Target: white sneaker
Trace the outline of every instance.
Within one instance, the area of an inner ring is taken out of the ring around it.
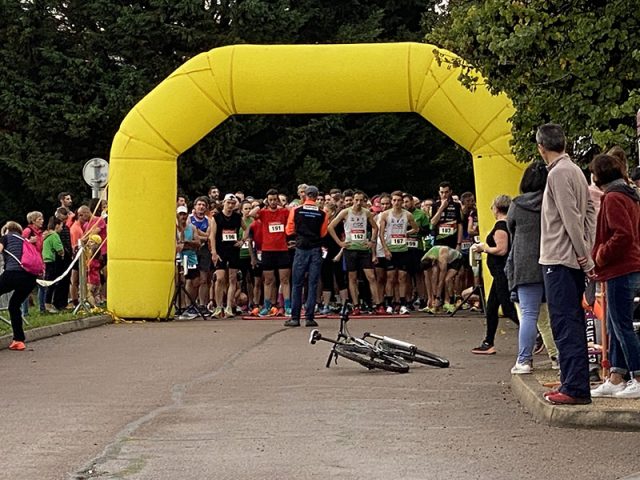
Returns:
[[[405,306],[404,305],[400,307],[399,314],[403,315],[407,315],[410,314],[410,310]]]
[[[230,318],[235,317],[235,312],[234,312],[232,307],[231,306],[227,306],[224,311],[224,314],[225,318]]]
[[[552,370],[560,370],[560,366],[557,357],[551,357],[551,366]]]
[[[516,364],[512,367],[511,372],[512,375],[529,374],[532,372],[532,366],[528,363],[522,363],[516,362]]]
[[[615,398],[630,399],[635,399],[640,398],[640,382],[634,378],[626,383],[626,387],[622,390],[614,394]]]
[[[390,315],[393,314],[393,308],[392,306],[388,306],[386,309],[386,313]]]
[[[591,391],[591,397],[598,398],[611,398],[616,397],[619,393],[624,391],[626,387],[626,383],[622,382],[618,385],[611,383],[610,379],[606,378],[605,382],[596,388]]]

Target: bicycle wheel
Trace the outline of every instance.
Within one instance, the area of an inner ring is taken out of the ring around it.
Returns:
[[[335,350],[336,354],[343,357],[358,363],[369,369],[377,368],[397,373],[407,373],[410,367],[405,363],[392,355],[379,352],[375,352],[365,347],[360,347],[356,345],[336,345]]]
[[[411,353],[409,350],[393,345],[385,344],[389,351],[407,361],[420,363],[441,368],[448,368],[450,364],[449,360],[429,352],[418,349],[415,350],[415,353]]]

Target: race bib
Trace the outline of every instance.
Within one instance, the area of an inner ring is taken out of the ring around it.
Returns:
[[[413,248],[416,249],[419,247],[419,243],[418,240],[414,239],[407,239],[407,245],[409,248]]]
[[[363,232],[355,232],[351,231],[350,236],[351,241],[360,242],[365,241],[366,239],[366,234]]]
[[[270,223],[268,226],[268,231],[273,234],[278,233],[283,233],[284,231],[284,225],[280,223]]]
[[[308,205],[304,204],[302,208],[305,210],[310,210],[317,211],[319,210],[318,206],[314,205]]]
[[[247,249],[248,251],[249,247],[249,242],[248,240],[246,241],[242,244],[241,249]]]
[[[406,237],[402,236],[392,236],[391,241],[391,245],[398,246],[402,246],[406,244],[407,242]]]
[[[445,226],[441,226],[440,228],[439,226],[439,234],[442,235],[451,235],[455,233],[455,229],[452,227]]]
[[[470,249],[472,242],[468,242],[464,241],[461,245],[461,249],[465,251]]]
[[[225,242],[236,242],[238,238],[237,236],[237,232],[234,230],[223,230],[222,233],[222,241]]]

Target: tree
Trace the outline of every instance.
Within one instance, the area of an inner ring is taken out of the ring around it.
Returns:
[[[466,67],[473,67],[479,71],[493,92],[504,91],[510,96],[517,110],[513,120],[514,152],[521,161],[536,157],[533,135],[537,126],[550,121],[562,124],[565,128],[576,155],[586,160],[593,152],[618,144],[631,153],[635,151],[635,114],[640,104],[640,13],[637,2],[630,0],[591,1],[533,0],[529,1],[501,0],[476,1],[468,0],[453,0],[438,26],[426,39],[462,56],[465,69],[463,79],[471,88],[477,79]]]
[[[436,23],[435,0],[392,0],[323,2],[319,0],[226,0],[214,2],[197,0],[24,0],[0,3],[0,157],[0,221],[11,217],[22,221],[26,210],[39,209],[50,215],[59,191],[90,193],[80,176],[83,163],[94,156],[108,158],[112,139],[126,113],[159,82],[188,59],[211,48],[238,43],[340,43],[420,40],[426,34],[421,26]],[[388,115],[240,116],[229,119],[179,160],[179,181],[192,199],[214,183],[228,189],[241,188],[258,194],[273,185],[291,192],[295,185],[306,178],[327,187],[354,185],[373,190],[401,187],[420,193],[432,191],[442,176],[455,173],[462,189],[473,185],[468,155],[416,115]],[[397,165],[401,160],[403,168],[381,171],[382,165]]]

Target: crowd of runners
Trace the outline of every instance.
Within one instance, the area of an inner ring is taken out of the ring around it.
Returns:
[[[477,304],[462,304],[461,292],[479,281],[479,268],[472,269],[468,258],[479,229],[474,195],[470,192],[456,196],[449,181],[439,184],[438,198],[419,198],[410,193],[399,191],[369,195],[357,189],[318,191],[314,205],[326,213],[328,228],[322,242],[321,280],[317,293],[317,314],[329,314],[346,300],[352,305],[351,315],[372,313],[404,315],[416,310],[430,313],[451,312],[457,307],[477,309]],[[241,191],[220,195],[219,188],[211,187],[207,196],[198,196],[191,205],[185,196],[179,196],[177,202],[177,261],[184,266],[186,290],[195,302],[182,316],[211,315],[217,318],[238,315],[291,316],[291,280],[295,241],[286,231],[292,210],[306,201],[308,185],[302,184],[297,187],[297,197],[292,199],[272,188],[259,197],[247,196]]]

